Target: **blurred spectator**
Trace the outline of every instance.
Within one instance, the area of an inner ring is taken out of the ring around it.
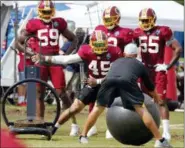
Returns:
[[[79,87],[80,83],[79,65],[80,64],[69,64],[71,65],[67,65],[65,71],[65,76],[66,84],[68,92],[68,95],[72,98],[74,98],[74,93],[80,89]],[[78,43],[78,47],[77,45],[76,52],[80,46],[83,42],[85,34],[85,31],[81,28],[77,28],[79,29],[76,29],[75,33],[77,37],[79,42]],[[65,38],[63,38],[63,41],[64,43],[61,49],[63,51],[61,52],[59,53],[61,54],[65,54],[65,53],[70,46],[71,44],[72,43]]]
[[[176,79],[177,83],[177,88],[179,92],[178,99],[178,100],[180,104],[179,106],[181,107],[182,103],[183,105],[184,99],[184,62],[182,61],[180,61],[178,67],[176,69],[177,75],[176,73],[177,77]]]

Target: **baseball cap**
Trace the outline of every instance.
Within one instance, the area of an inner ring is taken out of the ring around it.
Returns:
[[[132,43],[130,43],[126,45],[124,49],[124,53],[127,54],[137,54],[138,52],[138,46],[137,48],[136,44]]]

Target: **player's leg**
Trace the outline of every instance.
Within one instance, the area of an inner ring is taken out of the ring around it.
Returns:
[[[93,97],[91,97],[94,93],[94,89],[88,87],[84,87],[80,92],[78,97],[76,98],[71,106],[63,112],[62,113],[59,118],[55,126],[52,131],[52,134],[56,134],[55,133],[59,127],[67,121],[69,120],[69,118],[80,112],[85,106],[91,102]],[[95,102],[95,99],[94,100]]]
[[[169,124],[169,110],[167,104],[166,96],[167,82],[167,77],[166,72],[157,72],[156,75],[155,79],[155,83],[157,91],[158,94],[160,95],[162,100],[164,101],[164,105],[162,106],[160,106],[160,114],[162,119],[163,133],[163,137],[165,137],[169,142],[171,138]]]
[[[26,94],[26,87],[23,83],[22,85],[18,86],[18,106],[26,106],[25,96]],[[25,79],[25,75],[24,71],[20,71],[19,74],[19,81],[21,81]]]
[[[63,111],[54,127],[52,131],[53,136],[54,135],[60,126],[66,122],[73,116],[81,111],[85,106],[85,104],[81,101],[77,99],[75,99],[71,106],[72,107],[70,107]]]
[[[103,83],[102,83],[97,96],[97,101],[93,109],[88,116],[88,117],[85,123],[82,133],[80,137],[80,142],[83,143],[88,143],[87,134],[88,132],[96,122],[101,113],[104,111],[105,107],[107,107],[108,106],[110,102],[114,102],[112,101],[111,100],[115,98],[115,87],[113,87],[108,83],[110,82],[105,80]]]
[[[96,125],[93,125],[89,131],[88,130],[87,136],[89,137],[94,135],[97,134],[97,129]],[[93,110],[95,103],[90,103],[89,106],[89,115],[92,110]]]
[[[169,147],[167,148],[171,147],[167,140],[168,139],[163,138],[153,118],[149,112],[148,111],[146,107],[142,105],[134,105],[134,107],[137,113],[139,114],[143,121],[146,127],[151,131],[154,136],[156,140],[154,148],[155,147]]]
[[[21,84],[23,85],[19,85],[18,88],[17,92],[18,94],[18,106],[25,106],[26,105],[25,101],[25,97],[26,91],[25,93],[26,89],[25,91],[25,85]],[[20,56],[20,60],[18,65],[19,77],[19,81],[25,80],[24,65],[24,57],[20,52],[19,58]]]
[[[64,107],[65,109],[70,107],[72,103],[72,101],[68,96],[66,92],[65,83],[65,77],[63,69],[61,66],[50,66],[50,72],[51,80],[57,93],[58,93],[63,102]],[[73,132],[69,134],[72,136],[77,136],[79,131],[79,128],[77,124],[75,116],[71,116],[72,122],[71,131]]]
[[[45,104],[44,106],[44,95],[45,87],[40,85],[38,82],[36,89],[37,90],[36,97],[36,117],[41,120],[44,120]],[[47,82],[49,74],[49,71],[47,66],[39,66],[40,72],[40,79],[46,82]]]
[[[88,143],[87,134],[88,132],[93,126],[96,122],[98,118],[104,110],[105,108],[106,107],[95,104],[94,108],[93,109],[88,116],[87,121],[86,121],[81,135],[79,141],[80,139],[80,143]]]
[[[139,115],[143,121],[146,127],[151,131],[154,136],[156,140],[155,146],[153,147],[171,147],[167,140],[164,138],[162,136],[153,118],[149,112],[148,111],[144,104],[144,96],[140,90],[139,89],[137,85],[130,87],[130,85],[125,83],[126,84],[122,83],[123,85],[124,86],[120,87],[120,93],[123,104],[123,106],[127,108],[128,109],[134,108],[135,110]]]

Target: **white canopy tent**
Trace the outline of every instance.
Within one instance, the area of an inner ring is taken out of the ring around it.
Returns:
[[[121,12],[122,17],[120,22],[121,26],[132,28],[136,28],[138,25],[138,15],[141,9],[150,7],[151,8],[156,12],[157,16],[157,24],[162,25],[166,25],[170,27],[175,31],[184,31],[184,7],[178,3],[173,1],[53,1],[56,3],[66,3],[72,9],[70,9],[63,11],[58,11],[55,16],[60,16],[66,19],[72,20],[76,22],[76,26],[79,27],[88,27],[92,28],[101,23],[102,23],[102,19],[101,18],[103,10],[109,6],[117,6]],[[21,1],[18,6],[22,6],[34,4],[38,3],[39,2],[29,1]]]
[[[166,25],[170,27],[175,31],[184,31],[184,7],[178,3],[173,1],[101,1],[100,4],[103,9],[109,6],[117,6],[121,12],[122,18],[120,22],[122,26],[133,28],[137,27],[138,25],[138,16],[141,9],[146,8],[152,8],[156,12],[157,18],[157,24],[162,25]]]

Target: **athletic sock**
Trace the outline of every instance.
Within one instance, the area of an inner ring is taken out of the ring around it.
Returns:
[[[24,102],[25,98],[24,96],[18,96],[18,103],[20,103]]]
[[[52,130],[52,134],[53,136],[61,125],[58,123],[57,122]]]
[[[169,120],[165,119],[163,121],[162,119],[163,129],[163,133],[169,133],[170,132],[169,129]]]

